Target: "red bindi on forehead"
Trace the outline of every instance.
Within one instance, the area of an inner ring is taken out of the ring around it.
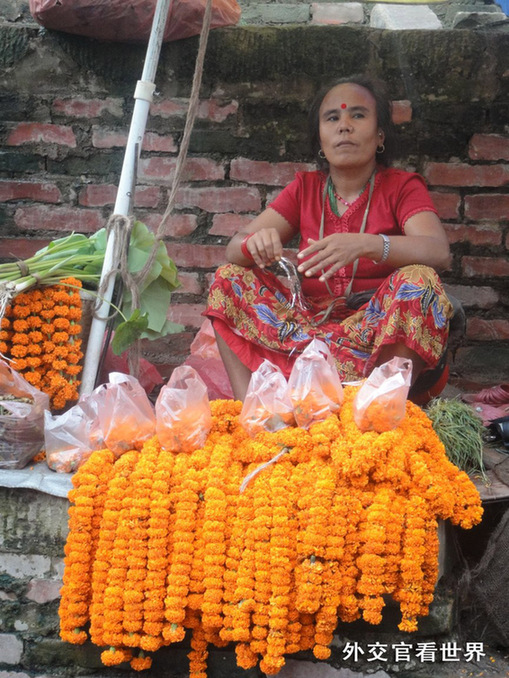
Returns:
[[[341,105],[341,109],[345,109],[347,108],[347,104],[346,103],[342,103]]]

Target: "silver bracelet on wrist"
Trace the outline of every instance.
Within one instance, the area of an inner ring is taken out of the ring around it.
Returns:
[[[388,236],[384,234],[379,234],[383,240],[383,250],[382,255],[378,263],[382,263],[386,261],[388,258],[390,251],[390,241]]]

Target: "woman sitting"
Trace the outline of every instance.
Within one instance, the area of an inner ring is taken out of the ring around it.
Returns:
[[[342,382],[366,377],[374,368],[397,355],[412,360],[412,380],[436,367],[445,352],[452,309],[436,271],[450,266],[449,244],[424,181],[420,175],[387,166],[394,137],[390,102],[379,83],[358,76],[338,81],[318,94],[309,113],[309,127],[312,149],[318,159],[319,170],[300,173],[259,216],[232,238],[226,249],[229,264],[218,269],[210,291],[206,315],[212,321],[219,348],[236,399],[244,399],[252,372],[267,358],[288,376],[297,355],[316,337],[326,342],[334,358]],[[295,302],[275,265],[285,256],[283,248],[299,235],[298,270],[302,278],[303,305]]]

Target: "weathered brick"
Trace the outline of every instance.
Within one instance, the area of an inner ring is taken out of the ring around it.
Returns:
[[[475,160],[484,160],[488,161],[501,160],[509,160],[509,137],[497,134],[474,134],[470,140],[469,145],[469,157]]]
[[[195,231],[198,225],[197,215],[185,213],[172,212],[169,216],[163,227],[162,236],[176,237],[180,238],[190,234]],[[147,227],[155,233],[157,233],[161,227],[163,214],[157,214],[153,212],[143,212],[137,211],[137,218],[148,226]],[[174,244],[169,244],[170,248]]]
[[[107,205],[113,205],[116,201],[118,186],[109,184],[89,184],[82,189],[79,194],[79,204],[88,207],[99,207]],[[161,198],[161,190],[155,186],[137,186],[135,191],[134,202],[135,206],[144,207],[157,207]]]
[[[152,181],[156,180],[159,183],[167,185],[172,183],[174,176],[176,165],[176,158],[155,157],[141,158],[138,169],[138,177],[140,181]],[[212,181],[223,180],[225,175],[225,170],[222,164],[206,158],[188,158],[184,166],[182,173],[182,181]]]
[[[221,246],[203,245],[187,243],[172,243],[169,246],[170,255],[179,268],[186,268],[207,269],[219,266],[226,261],[225,254],[225,248]]]
[[[280,194],[282,189],[274,189],[276,190],[269,191],[267,192],[265,202],[265,206],[267,206]]]
[[[248,212],[259,211],[261,208],[261,199],[259,191],[252,187],[211,187],[207,188],[184,188],[179,190],[177,194],[176,203],[176,208],[193,207],[198,207],[208,212],[221,213],[228,211],[237,212]]]
[[[448,236],[449,242],[452,244],[460,242],[467,242],[475,246],[497,246],[501,244],[502,240],[502,232],[501,227],[496,224],[483,224],[475,225],[453,224],[445,224],[445,228]]]
[[[203,293],[203,286],[200,281],[198,273],[185,272],[179,272],[178,278],[182,286],[175,290],[174,294],[193,294],[197,295]]]
[[[92,144],[94,148],[113,148],[117,147],[122,148],[126,146],[128,137],[128,131],[126,130],[107,129],[99,126],[92,126]]]
[[[234,235],[237,231],[251,222],[255,215],[252,216],[248,215],[239,215],[231,213],[227,213],[223,214],[214,214],[212,222],[212,226],[208,232],[212,235],[226,236],[230,237]]]
[[[184,214],[172,213],[165,222],[163,234],[165,236],[176,237],[180,238],[189,235],[196,230],[198,223],[196,215],[192,214]],[[162,216],[157,221],[157,225],[155,230],[159,227]]]
[[[465,215],[468,219],[475,220],[507,220],[509,213],[509,194],[478,194],[465,197]]]
[[[24,181],[0,181],[0,202],[4,202],[12,200],[20,200],[27,199],[40,202],[57,203],[62,201],[62,195],[57,185],[53,183],[43,183]]]
[[[235,181],[242,181],[251,184],[263,184],[271,186],[284,186],[294,179],[297,171],[309,171],[315,169],[315,165],[304,163],[293,163],[289,162],[275,163],[251,160],[245,158],[232,159],[230,170],[230,178]]]
[[[104,148],[125,147],[128,139],[128,131],[117,130],[94,126],[92,130],[92,145],[96,148]],[[162,135],[152,132],[145,132],[142,144],[142,150],[150,152],[161,152],[174,153],[178,151],[178,147],[172,135]]]
[[[142,144],[142,150],[149,152],[155,152],[176,153],[178,150],[178,146],[175,141],[173,136],[169,135],[162,135],[152,132],[146,132]]]
[[[204,100],[199,102],[197,113],[198,118],[210,120],[214,122],[222,122],[228,117],[237,113],[238,107],[238,102],[234,100],[227,103],[223,103],[214,99]],[[151,116],[158,116],[164,118],[175,117],[185,117],[188,112],[189,100],[174,98],[176,99],[166,100],[152,104],[150,111]]]
[[[355,23],[359,24],[363,22],[364,18],[364,11],[361,3],[355,2],[343,2],[339,3],[311,3],[311,9],[312,19],[311,24],[338,25],[350,23]]]
[[[123,99],[119,98],[108,97],[104,99],[88,99],[84,97],[75,97],[71,98],[56,98],[53,102],[53,112],[70,117],[90,119],[99,117],[106,113],[118,118],[122,118],[124,114],[123,105]]]
[[[12,172],[16,174],[22,174],[24,175],[44,170],[44,158],[42,158],[38,155],[30,155],[25,153],[21,154],[17,151],[10,152],[5,150],[0,153],[0,171]]]
[[[23,643],[15,634],[8,634],[0,633],[0,662],[12,665],[18,665],[20,664],[23,651]]]
[[[76,148],[76,138],[72,129],[70,126],[47,123],[23,122],[17,125],[8,135],[6,143],[11,146],[17,146],[32,143],[38,143],[55,144],[65,146],[72,148]]]
[[[428,163],[425,168],[424,175],[428,183],[433,186],[457,186],[500,187],[509,183],[509,165],[469,165],[465,163]]]
[[[31,238],[5,238],[0,240],[0,250],[2,258],[11,259],[25,259],[31,257],[37,251],[45,247],[49,244],[49,240],[45,239],[40,240]]]
[[[62,582],[60,581],[48,579],[32,579],[29,583],[25,594],[26,598],[40,604],[47,603],[60,597],[60,590],[62,586]]]
[[[86,209],[75,209],[68,207],[58,207],[52,208],[44,206],[36,206],[17,209],[13,220],[19,229],[36,230],[73,231],[86,233],[87,232],[93,232],[105,226],[105,221],[100,212]]]
[[[498,304],[500,297],[497,291],[491,287],[485,286],[448,285],[446,291],[457,297],[465,308],[473,308],[488,309],[493,308]]]
[[[201,314],[205,309],[205,304],[173,304],[169,306],[168,317],[171,321],[182,324],[187,327],[200,328],[204,318]]]
[[[509,340],[509,321],[502,319],[486,319],[474,317],[467,319],[467,338],[472,340],[493,341],[505,341]]]
[[[117,192],[117,186],[110,184],[99,184],[101,185],[90,184],[80,190],[78,200],[79,204],[86,207],[96,207],[114,204]]]
[[[457,219],[459,215],[459,210],[461,202],[461,196],[457,193],[450,193],[435,191],[430,191],[433,202],[439,214],[442,219]]]
[[[403,123],[411,122],[413,114],[412,103],[408,100],[393,100],[392,103],[392,119],[395,125],[405,124]]]
[[[508,259],[487,257],[478,257],[464,256],[461,260],[463,274],[468,277],[504,277],[509,276],[509,263]]]

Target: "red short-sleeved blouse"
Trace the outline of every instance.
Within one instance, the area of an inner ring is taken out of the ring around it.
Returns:
[[[426,211],[437,213],[423,178],[417,174],[398,169],[377,167],[374,189],[366,225],[365,233],[376,234],[403,235],[406,221],[415,214]],[[308,238],[318,239],[322,208],[323,192],[327,175],[320,171],[298,172],[295,179],[268,205],[286,219],[295,230],[300,232],[301,238],[299,249],[305,249]],[[331,211],[329,201],[325,199],[325,220],[324,235],[346,232],[353,233],[360,231],[368,197],[368,186],[360,196],[340,218]],[[376,264],[366,258],[360,258],[352,291],[361,291],[378,287],[394,269],[384,264]],[[352,264],[338,271],[329,285],[335,296],[343,296],[352,276]],[[324,284],[318,281],[318,276],[304,279],[302,283],[304,294],[314,297],[328,296],[329,292]]]

